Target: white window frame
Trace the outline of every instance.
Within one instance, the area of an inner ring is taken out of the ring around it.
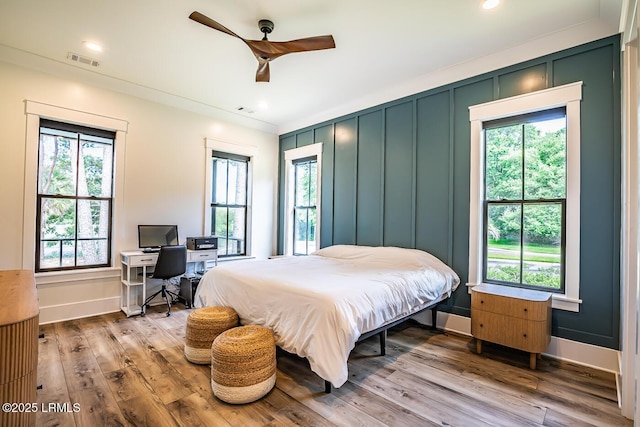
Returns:
[[[294,209],[295,176],[294,163],[296,160],[314,156],[316,157],[317,165],[316,169],[317,173],[316,206],[316,226],[315,233],[317,240],[316,247],[320,249],[321,206],[321,188],[322,154],[323,143],[320,142],[293,149],[284,151],[285,169],[285,193],[284,226],[285,233],[284,238],[284,255],[293,256],[294,241],[293,243],[294,225],[294,219],[293,221]]]
[[[467,286],[470,293],[472,287],[482,283],[484,265],[483,260],[483,224],[484,176],[484,140],[483,122],[561,107],[566,107],[567,127],[567,148],[566,173],[567,177],[566,218],[565,294],[553,293],[552,307],[569,311],[578,312],[581,301],[579,297],[580,273],[580,104],[582,97],[582,81],[476,105],[469,107],[471,130],[469,255],[469,273]]]
[[[209,138],[205,138],[205,173],[204,218],[203,235],[210,235],[211,229],[211,211],[213,183],[213,152],[217,151],[232,154],[241,155],[249,158],[247,176],[247,197],[245,251],[246,255],[238,256],[224,257],[225,260],[245,258],[252,256],[252,222],[253,211],[252,207],[253,169],[255,162],[254,158],[258,152],[258,147],[249,145],[242,145]]]
[[[24,212],[22,258],[22,269],[34,269],[35,261],[37,177],[38,169],[38,153],[40,126],[40,118],[44,118],[83,126],[115,131],[116,135],[114,142],[115,146],[114,157],[113,208],[111,223],[112,231],[111,266],[109,267],[35,273],[39,284],[112,277],[120,271],[118,256],[122,234],[122,225],[121,216],[124,200],[124,167],[126,134],[128,129],[128,122],[124,120],[32,101],[25,100],[25,112],[27,119],[26,137],[25,166]]]

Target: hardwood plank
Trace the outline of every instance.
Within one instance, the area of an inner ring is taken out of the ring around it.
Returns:
[[[65,335],[58,337],[61,362],[65,373],[69,394],[69,404],[80,404],[80,410],[73,413],[77,426],[94,425],[125,425],[125,420],[103,375],[84,335]]]
[[[469,350],[472,338],[457,336],[453,334],[434,334],[428,331],[422,332],[427,335],[420,335],[421,329],[407,328],[400,334],[388,334],[388,342],[402,353],[414,352],[425,357],[427,363],[454,374],[456,370],[461,374],[472,372],[481,376],[488,376],[499,383],[504,383],[520,387],[535,389],[538,383],[538,378],[528,367],[528,352],[527,356],[527,362],[520,367],[510,365],[487,358],[483,355],[479,355]]]
[[[37,380],[37,384],[43,387],[36,391],[37,401],[39,408],[48,407],[49,403],[62,403],[70,401],[64,370],[61,363],[56,334],[54,325],[49,324],[40,326],[40,332],[44,334],[44,338],[39,338],[39,346]],[[68,412],[61,412],[43,411],[41,410],[36,413],[36,425],[41,426],[51,426],[70,427],[75,426],[73,414]]]
[[[335,427],[334,423],[318,415],[317,413],[279,389],[275,387],[261,400],[274,412],[274,420],[267,425],[272,426],[283,426],[287,425],[294,426],[325,427]]]
[[[130,363],[128,356],[124,349],[120,344],[106,322],[97,320],[93,323],[99,326],[85,331],[85,336],[90,347],[103,374],[124,368]]]
[[[231,427],[232,425],[213,407],[209,401],[198,393],[194,393],[167,405],[167,407],[178,424],[185,427],[194,427],[201,426],[206,427],[210,426],[219,427]]]
[[[183,342],[171,334],[167,332],[167,330],[162,327],[157,320],[148,316],[140,317],[135,318],[133,324],[145,337],[148,343],[158,350],[161,350],[178,345],[183,345]]]
[[[312,373],[305,361],[290,356],[278,358],[278,366],[280,371],[290,374],[278,376],[278,387],[285,390],[285,392],[337,425],[372,426],[378,425],[397,426],[409,426],[418,425],[422,426],[435,425],[428,420],[413,413],[404,411],[401,406],[366,390],[347,382],[339,388],[334,388],[330,394],[325,394],[321,389],[322,382],[318,376]]]
[[[162,355],[160,352],[147,341],[147,337],[141,334],[135,326],[133,318],[109,324],[111,330],[127,353],[129,358],[135,364],[146,380],[152,387],[154,391],[165,404],[189,395],[193,392],[188,384]]]
[[[491,388],[471,382],[462,375],[464,371],[452,375],[450,371],[441,371],[438,366],[434,366],[429,359],[417,352],[397,353],[392,349],[386,353],[391,355],[391,360],[386,360],[382,358],[368,362],[374,366],[386,365],[393,367],[397,370],[436,385],[443,384],[446,389],[436,395],[444,396],[449,391],[458,401],[457,403],[469,408],[479,405],[483,412],[488,410],[492,417],[503,412],[503,407],[508,404],[509,412],[501,415],[507,420],[511,417],[516,418],[519,424],[532,423],[541,425],[547,409],[541,408],[514,394],[514,388],[503,389]],[[388,378],[393,381],[394,376]],[[493,423],[500,425],[499,421]],[[402,380],[399,384],[403,384]]]
[[[551,427],[564,427],[568,426],[575,427],[594,427],[596,425],[579,420],[578,420],[566,414],[561,413],[556,411],[552,409],[548,409],[542,426]]]
[[[386,378],[375,375],[375,367],[363,366],[354,367],[350,372],[349,381],[357,386],[362,387],[375,394],[377,394],[397,404],[406,410],[415,413],[431,422],[439,425],[460,426],[467,426],[472,420],[475,426],[490,426],[491,424],[480,420],[476,420],[469,414],[464,412],[464,408],[460,407],[452,407],[445,405],[440,402],[434,402],[428,397],[420,392],[407,392],[406,388]]]
[[[294,356],[283,356],[278,358],[278,368],[281,373],[278,377],[277,386],[290,396],[329,421],[337,425],[370,426],[382,426],[387,425],[369,413],[355,406],[351,405],[342,398],[345,393],[344,389],[335,389],[329,394],[324,393],[322,380],[310,370],[306,362]],[[287,375],[282,374],[284,371]]]
[[[176,425],[176,421],[161,401],[153,398],[147,394],[141,394],[143,395],[119,402],[119,405],[128,423],[133,426],[137,426],[172,427]]]

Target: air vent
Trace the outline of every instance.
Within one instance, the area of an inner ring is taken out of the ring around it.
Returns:
[[[254,113],[254,110],[252,110],[248,108],[241,106],[240,106],[236,108],[237,111],[250,114]]]
[[[67,58],[73,61],[92,66],[96,67],[100,66],[98,61],[88,57],[80,55],[75,53],[69,52]]]

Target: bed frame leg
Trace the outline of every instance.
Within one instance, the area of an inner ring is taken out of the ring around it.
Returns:
[[[431,310],[432,320],[431,330],[437,330],[437,311],[438,305],[435,305]]]
[[[385,329],[379,333],[380,347],[380,352],[381,356],[387,355],[386,354],[386,346],[387,330]]]
[[[330,382],[326,380],[325,381],[325,392],[326,394],[330,394],[332,390],[332,387]]]

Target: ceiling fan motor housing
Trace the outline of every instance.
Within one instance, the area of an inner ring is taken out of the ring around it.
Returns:
[[[272,21],[265,19],[261,19],[258,24],[260,31],[266,35],[271,33],[274,27],[274,25]]]

